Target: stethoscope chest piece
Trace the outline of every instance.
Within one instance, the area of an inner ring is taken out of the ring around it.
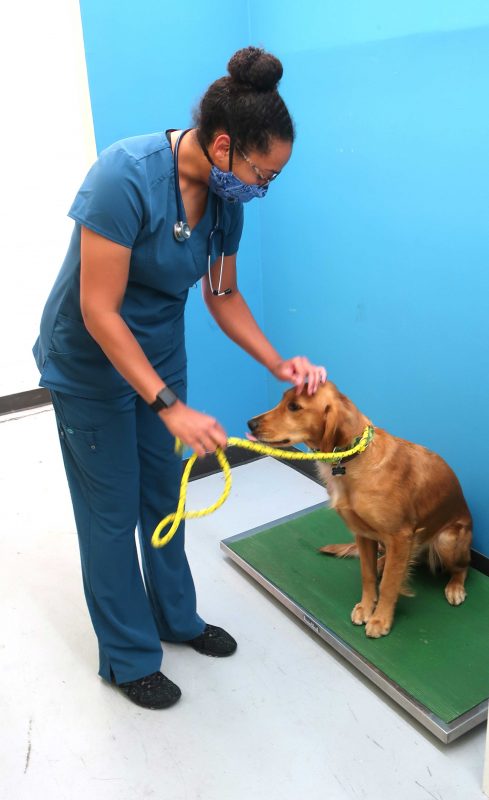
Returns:
[[[178,216],[173,228],[173,233],[174,237],[177,242],[184,242],[190,238],[191,234],[191,229],[187,222],[183,221],[184,214],[183,211],[183,205],[179,185],[179,176],[178,161],[179,149],[181,141],[185,135],[191,129],[187,129],[178,136],[174,149],[174,166],[175,192],[177,212]]]
[[[177,221],[174,225],[173,231],[174,237],[177,242],[183,242],[189,239],[191,235],[191,230],[188,223],[181,221]]]

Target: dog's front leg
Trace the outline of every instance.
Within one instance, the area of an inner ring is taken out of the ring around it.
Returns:
[[[367,637],[378,638],[388,634],[392,626],[395,608],[409,565],[412,546],[412,531],[406,531],[393,535],[386,546],[385,566],[379,592],[379,600],[374,615],[370,617],[366,627]]]
[[[377,550],[378,546],[376,541],[357,535],[356,540],[360,558],[362,581],[362,596],[360,602],[356,604],[352,612],[351,617],[353,624],[360,625],[366,623],[371,617],[377,601]]]

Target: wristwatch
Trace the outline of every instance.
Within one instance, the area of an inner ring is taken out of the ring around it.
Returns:
[[[174,392],[168,387],[165,387],[157,393],[155,401],[150,404],[150,408],[157,413],[163,409],[167,409],[173,406],[177,402],[178,398]]]

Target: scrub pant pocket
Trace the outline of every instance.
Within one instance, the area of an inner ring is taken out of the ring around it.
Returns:
[[[205,623],[197,614],[195,588],[184,549],[184,524],[166,547],[157,549],[151,546],[151,536],[160,519],[177,507],[182,468],[181,460],[174,452],[174,439],[160,419],[141,398],[134,394],[108,400],[88,399],[51,391],[64,463],[71,495],[79,541],[84,591],[93,626],[98,637],[100,660],[99,675],[110,682],[112,670],[117,684],[136,679],[160,670],[162,658],[161,640],[184,641],[200,635]],[[169,383],[181,399],[185,400],[185,380]],[[140,568],[135,535],[137,527],[143,573]]]

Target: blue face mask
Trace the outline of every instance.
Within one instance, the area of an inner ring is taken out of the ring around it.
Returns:
[[[243,182],[230,171],[222,171],[213,164],[209,176],[209,187],[211,191],[221,198],[228,202],[233,203],[239,202],[244,203],[248,202],[254,198],[261,198],[265,196],[268,189],[268,185],[248,184]]]

